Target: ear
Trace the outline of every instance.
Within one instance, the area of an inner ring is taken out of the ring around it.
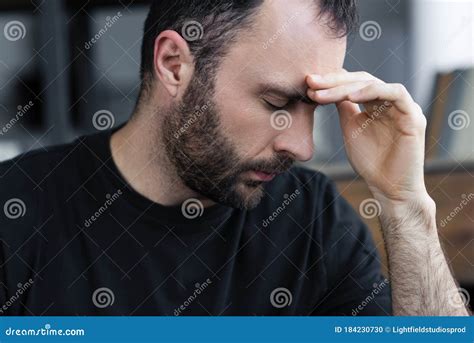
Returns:
[[[176,97],[180,90],[185,91],[194,71],[194,61],[186,41],[176,31],[170,30],[165,30],[156,37],[154,47],[154,69],[155,75],[161,82],[172,97]]]

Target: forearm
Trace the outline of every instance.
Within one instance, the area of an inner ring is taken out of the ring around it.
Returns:
[[[393,311],[394,315],[454,316],[464,316],[469,314],[465,301],[458,291],[458,287],[452,275],[439,241],[435,216],[436,211],[434,201],[426,194],[409,203],[396,203],[380,200],[382,209],[380,219],[385,241],[388,256],[392,293]]]

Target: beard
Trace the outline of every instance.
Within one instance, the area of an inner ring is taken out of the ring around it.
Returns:
[[[277,174],[288,170],[295,161],[286,154],[275,154],[271,159],[247,160],[240,157],[236,147],[224,133],[220,123],[221,116],[214,100],[214,84],[212,80],[206,83],[194,76],[180,102],[167,110],[163,119],[162,139],[167,156],[175,172],[186,186],[201,195],[215,202],[235,208],[250,209],[257,206],[264,194],[263,182],[243,177],[243,173],[254,170]]]

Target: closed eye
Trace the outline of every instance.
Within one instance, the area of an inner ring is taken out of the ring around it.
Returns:
[[[283,109],[289,105],[291,103],[289,102],[285,103],[287,104],[281,105],[276,105],[264,99],[262,99],[264,102],[270,109],[275,110],[279,110]]]

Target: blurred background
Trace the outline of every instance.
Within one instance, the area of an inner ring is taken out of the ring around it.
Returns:
[[[47,150],[47,146],[71,141],[77,136],[98,131],[93,124],[94,114],[105,110],[111,114],[109,125],[116,126],[127,120],[133,110],[139,89],[139,67],[142,29],[149,2],[140,0],[67,0],[0,0],[0,162],[32,149]],[[448,259],[466,300],[474,299],[474,27],[474,0],[364,0],[359,2],[361,28],[350,37],[345,67],[349,71],[364,70],[387,82],[403,83],[423,109],[428,121],[425,171],[427,188],[437,204],[438,229]],[[316,111],[314,138],[317,152],[308,166],[323,171],[335,180],[341,192],[359,212],[372,231],[386,271],[386,256],[376,216],[365,212],[364,205],[372,198],[363,181],[356,176],[346,159],[336,109],[329,106]]]

